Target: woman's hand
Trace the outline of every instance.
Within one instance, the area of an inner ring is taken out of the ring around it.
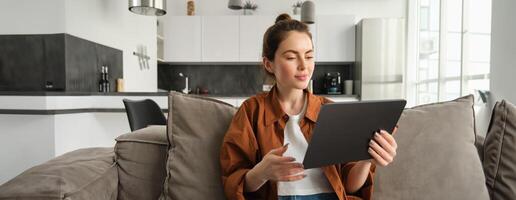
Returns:
[[[282,157],[283,153],[288,149],[288,143],[287,145],[274,149],[267,153],[261,161],[246,174],[245,181],[245,188],[247,192],[253,192],[259,189],[265,182],[269,181],[296,181],[305,178],[304,169],[301,163],[294,162],[296,158],[290,157]]]
[[[382,166],[386,166],[393,162],[395,155],[396,157],[397,144],[393,136],[397,131],[397,125],[391,134],[384,130],[381,130],[380,133],[376,132],[369,144],[369,148],[368,150],[369,154],[373,157],[372,162]]]

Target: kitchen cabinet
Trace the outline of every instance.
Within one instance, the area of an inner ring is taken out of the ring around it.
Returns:
[[[261,62],[261,56],[263,36],[267,28],[274,24],[276,16],[274,14],[269,16],[168,16],[163,18],[164,36],[164,60],[167,62]],[[346,15],[322,15],[316,17],[316,23],[308,25],[311,32],[315,50],[315,59],[319,62],[355,62],[355,29],[354,16]],[[294,15],[293,18],[298,19],[300,15]]]
[[[201,24],[201,16],[168,16],[163,18],[164,40],[164,60],[167,62],[197,62],[201,61],[201,31],[202,33]]]
[[[244,62],[262,62],[262,55],[263,36],[265,32],[268,28],[274,24],[275,20],[275,16],[240,16],[239,27],[239,50],[240,52],[239,57],[239,61]]]
[[[224,62],[239,61],[239,16],[208,16],[202,18],[202,62]]]
[[[321,15],[316,17],[316,21],[315,24],[317,32],[316,38],[316,61],[325,62],[355,62],[355,21],[354,16],[348,15]]]

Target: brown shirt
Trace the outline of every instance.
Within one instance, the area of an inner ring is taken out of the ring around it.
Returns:
[[[284,132],[285,125],[288,120],[288,116],[282,109],[278,99],[277,89],[275,85],[269,93],[262,93],[254,96],[246,100],[241,106],[235,115],[225,136],[220,155],[222,174],[222,178],[226,197],[231,200],[256,199],[277,199],[277,182],[269,181],[261,187],[258,191],[251,193],[244,192],[244,182],[246,173],[256,165],[271,150],[283,146]],[[323,167],[323,171],[332,187],[338,196],[340,200],[365,199],[370,199],[372,193],[373,175],[375,168],[374,164],[372,167],[365,184],[359,191],[353,194],[346,194],[343,181],[347,179],[347,175],[355,163],[348,163]],[[306,112],[304,117],[300,119],[300,127],[307,141],[310,141],[313,129],[317,120],[321,105],[332,102],[329,99],[315,95],[305,90],[308,102]]]

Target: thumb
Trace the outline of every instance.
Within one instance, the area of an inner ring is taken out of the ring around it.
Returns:
[[[288,148],[289,143],[287,143],[287,144],[281,147],[277,148],[274,149],[269,152],[270,153],[276,155],[281,156],[285,153]]]
[[[397,133],[398,129],[398,125],[397,124],[393,130],[391,135],[393,136]]]

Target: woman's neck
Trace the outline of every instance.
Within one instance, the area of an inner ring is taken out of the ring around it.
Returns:
[[[294,88],[288,88],[283,86],[279,84],[275,84],[278,90],[278,99],[282,108],[283,108],[284,112],[288,114],[289,115],[296,115],[300,113],[302,111],[304,104],[306,96],[303,90]]]

